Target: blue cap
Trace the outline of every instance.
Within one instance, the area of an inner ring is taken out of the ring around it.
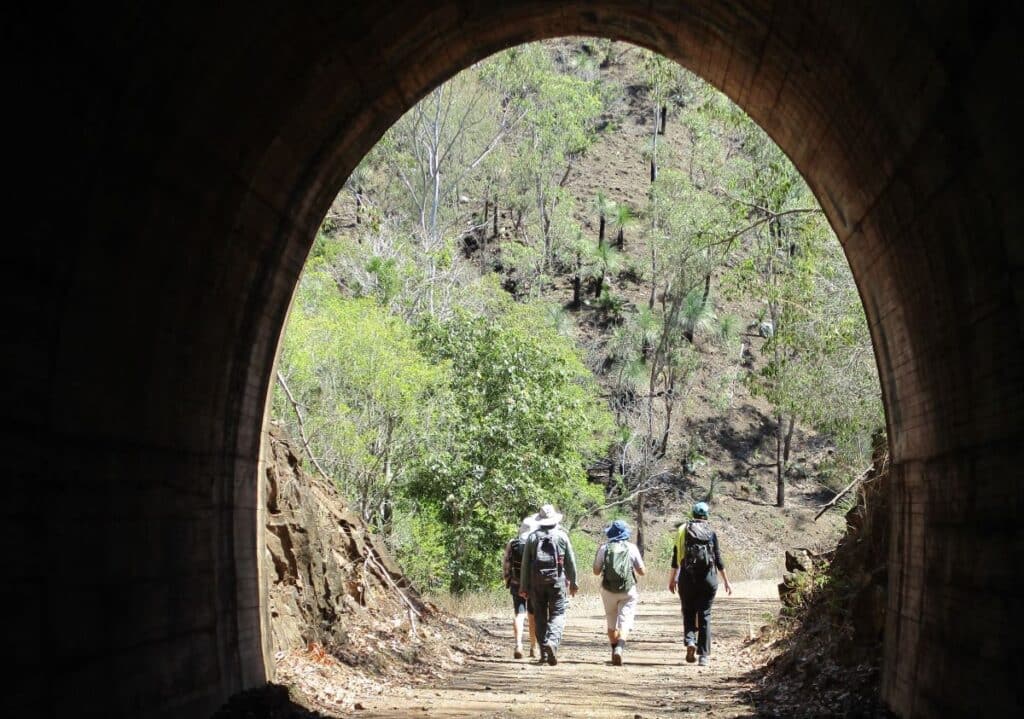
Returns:
[[[612,522],[604,531],[609,541],[619,541],[628,540],[630,536],[630,530],[627,524],[622,520],[617,519]]]
[[[692,509],[692,516],[696,518],[707,518],[709,515],[709,507],[707,503],[702,501],[695,504]]]

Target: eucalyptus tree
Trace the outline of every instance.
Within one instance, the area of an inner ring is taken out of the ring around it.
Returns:
[[[516,131],[511,191],[519,201],[529,200],[522,208],[524,217],[516,223],[525,244],[534,248],[540,257],[530,270],[536,277],[549,273],[563,244],[572,238],[572,222],[556,222],[557,207],[569,197],[566,187],[574,163],[594,142],[596,121],[602,108],[597,82],[558,71],[546,50],[540,45],[527,45],[508,51],[497,57],[487,80],[504,89],[505,104],[523,118]]]
[[[652,127],[650,141],[650,182],[656,182],[658,174],[658,137],[664,134],[667,121],[668,102],[678,88],[680,78],[685,71],[676,63],[657,53],[643,51],[643,68],[644,78],[648,86],[648,98],[651,106],[652,118]]]
[[[768,354],[768,363],[749,379],[752,390],[768,399],[774,407],[776,424],[775,451],[776,505],[785,506],[786,478],[796,420],[811,417],[811,407],[824,399],[801,379],[820,342],[820,324],[815,321],[823,268],[830,274],[840,268],[827,267],[828,246],[838,244],[809,188],[781,150],[757,127],[737,110],[736,130],[740,151],[731,166],[732,175],[722,193],[746,213],[751,223],[745,228],[746,256],[735,268],[733,280],[736,290],[759,299],[763,307],[763,333],[768,335],[764,348]],[[841,320],[836,316],[823,324]]]

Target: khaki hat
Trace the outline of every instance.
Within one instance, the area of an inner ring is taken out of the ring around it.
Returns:
[[[532,518],[540,527],[548,527],[555,526],[561,522],[563,515],[555,510],[552,504],[544,504],[541,508]]]

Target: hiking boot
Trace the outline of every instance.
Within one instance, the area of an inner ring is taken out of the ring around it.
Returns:
[[[622,665],[623,657],[623,646],[614,646],[612,653],[612,664],[618,666]]]
[[[687,663],[693,663],[695,660],[696,647],[693,645],[687,645],[687,650],[685,659]]]
[[[710,658],[706,655],[701,655],[698,660],[698,666],[709,666],[710,662]]]
[[[514,650],[514,657],[515,659],[519,659],[523,658],[523,651],[521,646],[516,646]]]
[[[547,645],[539,645],[539,656],[538,663],[543,664],[547,662]]]
[[[543,645],[542,652],[546,652],[547,658],[547,663],[551,666],[555,666],[557,663],[557,658],[556,653],[554,647],[547,645]]]

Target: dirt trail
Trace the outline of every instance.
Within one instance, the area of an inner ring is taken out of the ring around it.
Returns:
[[[764,623],[766,613],[774,613],[779,609],[775,580],[738,582],[730,598],[720,590],[713,609],[713,660],[709,668],[683,662],[681,618],[677,599],[666,591],[648,591],[641,598],[637,622],[621,668],[611,665],[599,596],[573,599],[557,667],[512,658],[510,618],[506,616],[485,618],[482,623],[497,636],[506,638],[507,655],[475,658],[444,687],[414,689],[403,695],[378,696],[361,700],[365,710],[356,712],[359,717],[485,717],[500,718],[545,716],[650,719],[699,712],[705,716],[724,717],[754,716],[754,709],[744,695],[751,682],[746,676],[753,667],[739,650],[743,642]]]

